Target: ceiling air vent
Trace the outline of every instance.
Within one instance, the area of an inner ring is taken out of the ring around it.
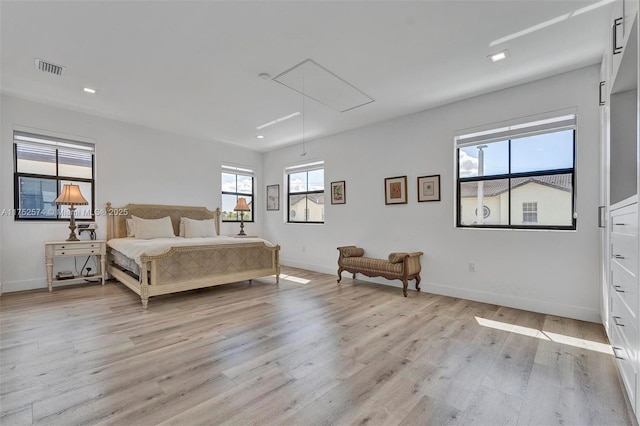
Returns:
[[[48,62],[39,58],[35,58],[35,68],[45,72],[61,76],[65,68],[65,67]]]

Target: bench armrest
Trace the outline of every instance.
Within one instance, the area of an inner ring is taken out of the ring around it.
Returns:
[[[340,247],[336,248],[340,251],[340,257],[362,257],[364,254],[364,249],[356,247],[357,246],[342,246],[344,247]]]

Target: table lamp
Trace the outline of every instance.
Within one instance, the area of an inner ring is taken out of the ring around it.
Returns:
[[[79,241],[75,233],[76,226],[75,223],[75,205],[88,205],[88,201],[83,196],[78,185],[72,184],[64,184],[61,194],[55,201],[56,205],[70,205],[70,223],[69,228],[71,231],[69,237],[66,241]]]
[[[240,233],[236,235],[242,236],[246,235],[244,231],[244,224],[243,222],[244,212],[249,211],[251,210],[247,204],[246,199],[244,198],[239,198],[236,206],[233,211],[241,212],[240,216],[241,218]]]

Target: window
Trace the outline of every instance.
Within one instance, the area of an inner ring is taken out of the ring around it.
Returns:
[[[57,206],[55,202],[64,184],[77,184],[89,205],[76,206],[75,216],[77,220],[95,220],[94,189],[94,162],[95,146],[90,143],[75,141],[18,131],[14,131],[14,216],[16,220],[69,220],[69,206]]]
[[[536,224],[538,215],[537,206],[537,202],[523,202],[522,205],[522,218],[523,216],[522,223],[525,224]]]
[[[324,223],[324,161],[311,163],[292,167],[286,169],[288,188],[288,223]]]
[[[254,222],[254,191],[254,171],[250,169],[222,165],[222,170],[222,222],[240,222],[242,213],[244,222]],[[246,202],[250,209],[248,212],[238,212],[234,211],[239,198],[245,198]]]
[[[559,117],[553,117],[455,137],[457,158],[457,198],[456,223],[458,227],[513,228],[540,229],[576,229],[575,207],[575,154],[576,134],[575,130],[576,116],[572,114]]]

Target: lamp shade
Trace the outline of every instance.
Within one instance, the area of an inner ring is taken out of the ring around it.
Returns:
[[[88,205],[88,202],[83,196],[78,185],[72,184],[65,184],[59,197],[54,201],[58,205]]]
[[[245,198],[239,198],[236,206],[234,209],[234,211],[250,211],[250,210],[249,206],[248,206]]]

